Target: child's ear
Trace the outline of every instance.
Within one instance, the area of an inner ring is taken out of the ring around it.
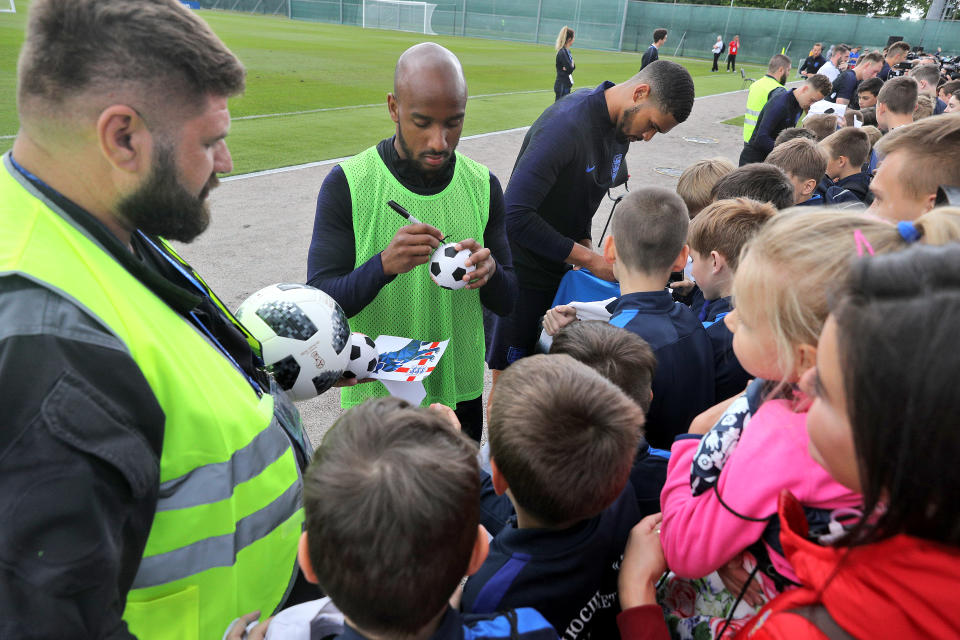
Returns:
[[[817,180],[813,179],[808,179],[802,184],[801,193],[804,195],[811,195],[816,188],[817,184]]]
[[[804,372],[816,365],[816,359],[817,347],[809,344],[802,344],[796,347],[796,365],[795,369],[798,379],[802,376]]]
[[[606,262],[613,264],[617,260],[616,249],[613,236],[612,235],[605,238],[603,248],[603,256]]]
[[[676,260],[671,266],[671,272],[676,272],[683,271],[687,264],[690,249],[688,245],[684,244]]]
[[[509,487],[509,485],[506,480],[499,471],[495,461],[492,457],[490,460],[491,472],[491,478],[496,495],[503,495]]]
[[[712,262],[712,273],[715,274],[719,273],[722,270],[727,267],[727,262],[725,257],[717,251],[713,250],[710,254]]]
[[[848,167],[850,163],[848,157],[843,155],[839,155],[841,156],[838,156],[838,161],[841,169]]]
[[[298,553],[297,555],[298,563],[307,581],[314,584],[318,584],[318,580],[315,572],[311,564],[308,543],[308,535],[305,530],[301,535],[298,545]]]
[[[482,525],[478,525],[477,535],[467,570],[466,575],[470,576],[477,572],[484,562],[489,552],[489,541],[490,537],[488,532]]]

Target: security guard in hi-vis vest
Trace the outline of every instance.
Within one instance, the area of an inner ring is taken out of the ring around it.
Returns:
[[[257,368],[259,346],[165,239],[191,241],[210,222],[206,199],[219,174],[233,170],[225,139],[231,123],[226,100],[244,88],[244,67],[204,23],[176,0],[34,0],[20,57],[17,98],[20,132],[0,168],[0,379],[4,392],[4,425],[0,439],[0,593],[0,633],[3,637],[219,639],[237,617],[256,611],[269,615],[301,592],[296,556],[302,521],[300,472],[310,453],[296,410]]]
[[[748,95],[744,120],[743,132],[744,142],[749,142],[757,123],[760,112],[777,89],[785,90],[785,86],[792,64],[790,58],[783,54],[776,54],[770,59],[766,75],[752,83]]]

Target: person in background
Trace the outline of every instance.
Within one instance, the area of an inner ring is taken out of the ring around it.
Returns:
[[[876,109],[876,118],[878,128],[885,133],[913,122],[913,117],[917,108],[919,88],[917,83],[914,79],[906,76],[892,78],[885,83],[878,95],[878,103]]]
[[[937,89],[940,78],[940,74],[939,67],[934,64],[922,64],[911,69],[908,75],[916,80],[918,84],[920,94],[930,96],[933,100],[934,105],[932,115],[938,115],[943,113],[946,107],[946,103],[937,97]]]
[[[798,70],[799,75],[805,78],[818,72],[821,67],[826,63],[826,59],[822,56],[822,43],[819,42],[814,44],[807,58],[804,59]]]
[[[726,66],[728,72],[736,72],[735,65],[736,57],[738,52],[740,43],[739,39],[739,35],[735,35],[729,46],[729,51]]]
[[[659,59],[658,52],[660,47],[666,42],[668,31],[662,28],[657,28],[653,34],[653,42],[643,54],[641,64],[641,71],[653,62]]]
[[[756,127],[750,140],[745,144],[740,157],[740,166],[754,162],[763,162],[774,146],[774,141],[782,130],[795,126],[801,115],[814,103],[822,99],[830,90],[830,83],[820,73],[810,77],[799,87],[785,92],[772,98],[761,110]]]
[[[715,43],[712,49],[713,57],[713,63],[712,67],[711,72],[718,72],[718,61],[720,56],[723,52],[724,46],[722,35],[718,35]]]
[[[877,96],[883,85],[883,81],[876,77],[863,80],[859,83],[856,89],[859,103],[859,109],[875,106],[877,101]]]
[[[953,113],[960,112],[960,90],[951,95],[944,113]]]
[[[555,96],[555,100],[558,100],[570,93],[573,83],[573,79],[572,74],[575,68],[575,65],[570,51],[570,47],[574,41],[574,30],[565,25],[561,28],[556,41],[556,58],[555,62],[556,70],[556,78],[554,88]]]
[[[888,47],[885,54],[884,63],[881,70],[878,74],[878,78],[885,82],[889,79],[892,69],[905,60],[910,50],[910,45],[904,41],[899,41]]]
[[[875,77],[881,68],[883,61],[880,52],[869,52],[863,56],[859,64],[855,67],[844,70],[832,83],[832,92],[829,99],[839,105],[848,105],[852,109],[859,109],[859,100],[858,87],[861,82]]]
[[[787,90],[783,87],[787,80],[792,63],[790,58],[783,54],[776,54],[769,60],[766,75],[752,83],[749,90],[745,111],[743,129],[743,138],[745,143],[749,141],[757,124],[757,120],[762,109],[772,97]]]
[[[850,50],[845,44],[836,44],[829,59],[816,73],[827,77],[831,83],[839,76],[842,70],[846,69],[849,57]]]

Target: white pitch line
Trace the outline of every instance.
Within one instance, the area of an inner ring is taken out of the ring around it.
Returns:
[[[231,176],[220,179],[220,182],[227,182],[241,179],[252,178],[289,172],[304,169],[340,163],[348,159],[353,156],[349,156],[339,158],[271,169],[250,173]],[[528,130],[529,126],[510,129],[484,133],[461,137],[461,141],[481,138],[515,132]]]
[[[353,156],[344,157],[289,166],[242,174],[221,178],[220,182],[227,182],[231,181],[277,174],[340,163]],[[466,136],[462,137],[461,140],[469,140],[528,130],[529,126],[521,127]],[[703,99],[740,93],[747,91],[747,89],[738,90],[704,96],[696,97],[695,101]]]
[[[312,109],[306,110],[242,116],[232,118],[233,121],[238,121],[291,116],[356,109],[382,107],[386,105],[385,100],[384,102]],[[545,93],[553,90],[526,90],[519,91],[484,94],[480,94],[468,97],[471,99],[495,97],[524,94],[539,93]]]

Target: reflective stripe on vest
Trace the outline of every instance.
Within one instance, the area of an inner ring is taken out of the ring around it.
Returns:
[[[268,615],[281,603],[295,576],[296,552],[302,521],[300,471],[285,429],[299,429],[286,396],[257,395],[240,372],[190,324],[135,278],[93,239],[16,172],[6,156],[0,174],[0,275],[17,274],[32,279],[85,310],[124,345],[146,379],[165,415],[158,508],[123,616],[132,632],[140,638],[189,640],[221,637],[229,621],[256,608]]]
[[[744,142],[749,142],[757,123],[759,114],[767,102],[768,96],[775,88],[783,86],[769,75],[765,75],[753,83],[749,90],[744,121],[743,134]]]

